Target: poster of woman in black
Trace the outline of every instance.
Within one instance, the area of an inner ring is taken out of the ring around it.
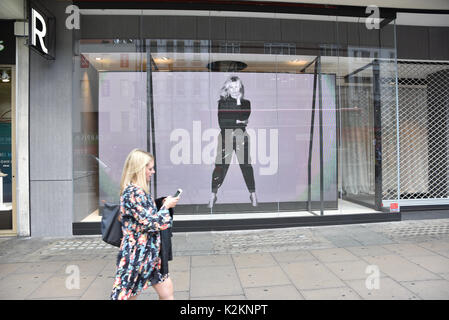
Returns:
[[[231,76],[225,82],[221,90],[220,99],[218,102],[218,120],[221,131],[218,136],[218,144],[215,165],[212,175],[212,192],[208,207],[212,208],[217,200],[217,191],[223,183],[230,165],[234,151],[235,151],[246,185],[250,194],[249,198],[253,206],[257,206],[257,201],[255,191],[255,185],[253,169],[249,153],[249,149],[250,138],[246,131],[246,128],[251,111],[250,101],[244,98],[244,87],[242,81],[236,76]]]

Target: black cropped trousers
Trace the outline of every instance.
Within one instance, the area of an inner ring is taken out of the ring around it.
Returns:
[[[215,163],[215,167],[212,174],[212,192],[217,193],[225,178],[231,162],[233,154],[235,151],[247,188],[250,193],[255,192],[255,185],[253,168],[251,164],[250,152],[249,151],[250,138],[245,129],[239,128],[234,129],[222,129],[217,140],[217,153]]]

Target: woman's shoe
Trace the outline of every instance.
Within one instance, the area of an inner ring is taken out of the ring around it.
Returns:
[[[208,204],[208,208],[213,208],[214,205],[217,200],[217,198],[216,193],[212,193]]]
[[[255,192],[251,192],[253,193],[250,193],[250,198],[252,206],[255,207],[258,205],[256,196]]]

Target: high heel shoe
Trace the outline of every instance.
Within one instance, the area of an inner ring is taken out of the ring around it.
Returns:
[[[258,205],[257,198],[255,192],[251,192],[253,193],[250,193],[250,198],[252,206],[255,207]]]
[[[214,204],[216,203],[217,199],[216,193],[212,193],[208,204],[208,208],[213,208]]]

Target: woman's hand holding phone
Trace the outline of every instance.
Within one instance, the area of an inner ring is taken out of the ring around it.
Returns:
[[[182,189],[178,189],[174,196],[169,196],[163,200],[164,206],[168,209],[175,207],[180,198],[180,194],[182,193]]]
[[[177,197],[169,196],[164,199],[163,203],[166,209],[174,208],[177,204],[180,198],[179,196]]]

